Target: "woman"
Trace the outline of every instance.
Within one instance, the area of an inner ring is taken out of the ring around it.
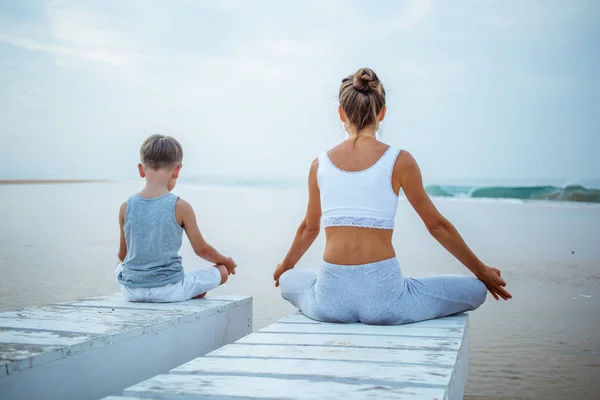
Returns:
[[[379,123],[384,119],[386,111],[384,87],[373,70],[363,68],[342,81],[339,93],[339,115],[350,138],[313,160],[309,175],[309,197],[307,213],[284,260],[277,266],[274,276],[276,286],[281,286],[281,295],[312,319],[332,322],[378,324],[403,324],[441,317],[478,308],[485,301],[487,289],[497,299],[511,299],[499,270],[485,265],[473,254],[452,224],[439,213],[424,189],[419,167],[409,152],[392,148],[376,139]],[[446,275],[415,279],[403,278],[392,244],[392,235],[400,188],[421,218],[432,236],[476,276]],[[320,272],[292,269],[312,244],[319,233],[321,216],[326,234],[326,247]]]

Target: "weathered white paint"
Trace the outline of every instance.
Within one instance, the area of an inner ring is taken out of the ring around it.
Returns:
[[[230,344],[172,370],[169,375],[160,375],[126,389],[123,394],[157,399],[307,399],[428,399],[453,400],[462,398],[468,370],[468,315],[455,316],[439,320],[393,327],[346,324],[329,324],[304,320],[304,316],[294,315]]]
[[[408,369],[405,364],[389,363],[321,360],[295,359],[236,358],[204,357],[201,362],[187,363],[171,371],[171,373],[185,374],[248,375],[259,375],[275,377],[302,378],[316,380],[341,380],[345,382],[358,384],[368,382],[375,384],[384,382],[393,384],[399,382],[402,387],[407,382],[425,385],[445,385],[452,376],[452,368],[427,365],[414,365]]]
[[[303,333],[326,334],[374,334],[372,326],[357,323],[344,325],[340,324],[300,324],[278,323],[269,326],[261,330],[261,332],[276,333]],[[448,328],[428,327],[407,329],[401,326],[380,326],[376,331],[376,335],[397,336],[432,337],[445,338],[462,338],[462,330],[459,328]]]
[[[397,349],[418,349],[449,350],[458,351],[461,343],[461,338],[406,337],[396,336],[376,335],[377,327],[373,327],[373,335],[323,334],[264,333],[258,332],[241,339],[238,343],[251,344],[307,345],[333,346],[340,347],[367,347]]]
[[[25,331],[46,331],[59,332],[78,333],[100,335],[120,332],[135,328],[135,325],[124,325],[110,324],[99,322],[91,322],[80,320],[80,321],[37,319],[24,319],[0,318],[0,329],[13,329]]]
[[[161,322],[166,316],[173,319],[186,315],[186,311],[167,311],[163,310],[159,313],[150,313],[146,310],[116,308],[118,309],[79,307],[76,309],[68,306],[49,305],[15,311],[0,312],[0,325],[3,319],[42,320],[48,320],[96,322],[106,324],[135,325]]]
[[[464,395],[464,391],[468,375],[469,363],[469,354],[470,350],[469,346],[470,340],[469,321],[465,320],[464,339],[458,354],[456,365],[453,371],[453,374],[447,392],[448,399],[462,399]]]
[[[296,359],[333,360],[363,362],[378,362],[382,363],[399,362],[410,364],[430,364],[451,367],[456,363],[457,355],[456,351],[429,350],[373,348],[340,347],[320,346],[280,345],[249,345],[237,344],[225,346],[210,353],[204,357],[195,359],[185,365],[192,365],[196,363],[202,364],[206,358],[213,357],[273,358],[277,359],[281,358]]]
[[[71,346],[84,343],[89,343],[99,336],[95,334],[70,333],[45,331],[18,330],[2,327],[0,333],[0,344],[23,344],[47,346]]]
[[[0,396],[1,400],[42,398],[47,399],[97,399],[110,394],[120,394],[125,387],[161,373],[242,337],[252,331],[252,298],[240,296],[209,296],[203,299],[179,303],[163,304],[132,303],[124,300],[120,294],[81,300],[76,302],[31,308],[23,310],[0,313]]]
[[[310,379],[297,379],[245,376],[181,375],[177,374],[159,375],[159,376],[129,388],[123,393],[128,396],[137,396],[168,400],[195,399],[225,399],[230,400],[237,399],[298,399],[307,400],[344,399],[348,400],[359,399],[397,400],[402,399],[434,399],[444,392],[438,388],[410,387],[398,387],[369,384],[352,384]]]
[[[202,299],[203,303],[201,305],[197,304],[193,301],[173,303],[135,303],[126,301],[121,294],[111,295],[85,299],[69,303],[59,303],[59,305],[75,306],[80,307],[87,307],[115,309],[122,308],[126,309],[149,310],[180,311],[190,311],[197,313],[203,310],[213,312],[217,312],[228,309],[232,303],[239,304],[244,304],[249,301],[249,297],[239,296],[223,296],[224,299],[213,297]]]
[[[401,325],[402,329],[413,328],[418,328],[418,329],[427,327],[438,328],[463,328],[464,325],[463,316],[459,315],[436,319],[435,319],[414,323]],[[326,323],[314,320],[307,317],[301,313],[295,313],[287,316],[278,321],[278,324],[296,323],[311,324],[320,324],[331,325],[330,323]]]

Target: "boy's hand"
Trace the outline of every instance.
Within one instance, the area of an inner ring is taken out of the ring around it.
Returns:
[[[237,266],[236,262],[230,257],[226,257],[222,264],[223,265],[225,266],[228,271],[230,275],[236,273],[235,269]]]

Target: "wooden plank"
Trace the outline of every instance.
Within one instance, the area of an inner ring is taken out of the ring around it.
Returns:
[[[367,335],[431,337],[446,338],[461,338],[463,333],[463,328],[442,328],[434,327],[412,328],[408,329],[402,325],[390,326],[375,326],[360,324],[293,324],[275,323],[260,330],[260,332],[271,333],[295,333],[334,334],[356,334]]]
[[[85,343],[68,346],[45,345],[47,346],[24,344],[0,344],[0,357],[6,365],[7,376],[14,372],[26,370],[37,366],[55,362],[70,356],[81,354],[87,347]],[[0,371],[0,378],[3,376]]]
[[[201,313],[208,311],[215,312],[222,312],[230,309],[236,307],[235,303],[220,301],[213,301],[202,299],[192,300],[184,302],[172,303],[150,303],[132,302],[126,301],[122,296],[119,298],[93,299],[86,299],[70,303],[62,303],[61,305],[67,307],[91,307],[95,308],[120,309],[154,310],[165,311],[177,311]]]
[[[118,309],[103,308],[71,307],[50,305],[44,306],[28,308],[16,311],[10,311],[0,312],[0,324],[2,324],[2,319],[21,319],[65,321],[80,321],[100,323],[128,325],[149,324],[188,315],[188,312],[180,311],[155,310],[151,313],[146,310],[116,308]]]
[[[207,357],[232,357],[265,358],[311,359],[320,360],[333,360],[363,362],[400,363],[407,364],[432,364],[450,367],[456,363],[457,355],[456,351],[424,350],[419,350],[368,348],[315,346],[271,345],[246,345],[237,343],[225,346],[210,353],[203,358],[193,359],[190,363],[203,363]]]
[[[113,335],[113,341],[127,339],[133,336],[149,332],[154,332],[204,317],[203,313],[165,311],[159,310],[149,310],[97,308],[77,307],[47,306],[39,309],[34,308],[17,311],[0,313],[0,328],[8,328],[24,330],[41,330]]]
[[[16,361],[31,357],[31,356],[49,352],[53,350],[60,349],[60,346],[54,345],[42,345],[4,343],[0,345],[0,360],[3,360],[3,362],[9,362]],[[0,373],[1,376],[1,370]]]
[[[55,400],[66,398],[97,399],[112,393],[119,393],[127,386],[166,371],[249,334],[252,326],[252,298],[243,296],[229,296],[164,304],[127,302],[120,294],[31,308],[0,313],[0,398],[10,400],[25,398],[44,398]]]
[[[304,316],[296,314],[250,335],[172,370],[170,375],[160,375],[126,390],[125,394],[172,400],[181,399],[335,399],[342,398],[346,400],[370,398],[458,399],[463,397],[468,361],[468,315],[463,315],[419,324],[395,326],[377,326],[357,324],[333,324],[307,321]]]
[[[60,332],[34,331],[6,330],[0,330],[0,344],[25,344],[43,346],[70,346],[90,341],[94,339],[97,335],[87,334],[75,334]]]
[[[0,330],[9,329],[32,331],[41,331],[64,332],[78,333],[99,335],[104,334],[113,334],[137,327],[133,325],[112,324],[81,321],[63,321],[32,319],[16,319],[0,318]]]
[[[125,306],[128,308],[146,309],[146,306],[153,306],[157,309],[166,310],[188,310],[202,305],[215,306],[226,304],[243,305],[250,303],[252,300],[250,296],[228,295],[208,295],[204,298],[200,299],[194,299],[183,302],[163,303],[130,302],[126,300],[121,293],[113,293],[115,294],[80,299],[79,300],[67,302],[57,304],[67,306],[87,305],[97,303],[103,307],[120,306]]]
[[[0,343],[0,359],[7,363],[7,375],[10,375],[17,371],[21,371],[41,365],[54,362],[75,355],[83,353],[86,349],[90,349],[94,347],[99,347],[98,340],[104,340],[100,337],[91,341],[85,340],[68,345],[44,344],[46,345],[27,343]],[[36,341],[36,336],[31,340],[22,340],[32,342]],[[27,332],[18,332],[22,334],[27,334]],[[31,339],[31,335],[28,335],[27,339]]]
[[[460,315],[452,316],[424,321],[415,323],[399,325],[404,328],[439,328],[463,328],[467,317],[464,313]],[[314,320],[307,317],[300,313],[296,313],[287,316],[278,321],[278,323],[293,323],[312,324],[329,325],[332,323],[328,323]],[[339,326],[344,324],[335,324]]]
[[[248,296],[240,295],[235,295],[213,294],[209,292],[202,300],[209,301],[220,301],[235,302],[241,305],[246,304],[253,300]]]
[[[52,352],[42,359],[53,361],[57,356],[54,347],[63,346],[63,356],[79,353],[85,349],[129,339],[150,332],[154,332],[204,317],[207,312],[211,314],[225,311],[251,302],[251,298],[242,296],[216,297],[218,301],[210,301],[202,299],[181,303],[162,304],[140,303],[132,303],[125,301],[121,294],[117,294],[81,300],[77,302],[31,308],[17,311],[0,312],[0,361],[14,361],[36,356],[39,361],[39,356],[46,351]],[[138,308],[111,308],[124,305]],[[75,303],[83,303],[91,306],[79,307]],[[96,303],[101,303],[102,307],[91,307]]]
[[[345,383],[362,384],[366,383],[396,386],[448,386],[452,373],[452,369],[428,365],[410,365],[370,362],[371,363],[327,360],[246,358],[227,358],[211,357],[200,360],[196,359],[172,370],[171,373],[186,374],[201,374],[284,377],[288,379],[302,378],[312,380],[337,380]]]
[[[300,334],[268,333],[256,332],[241,339],[236,343],[249,344],[299,345],[306,345],[348,347],[384,348],[395,349],[424,349],[457,351],[460,347],[461,342],[461,338],[437,338],[415,337],[387,336],[354,335],[334,334]]]
[[[291,379],[262,377],[206,375],[192,375],[171,374],[160,375],[124,390],[124,396],[145,396],[158,399],[169,400],[220,399],[286,399],[318,400],[342,398],[346,400],[373,398],[384,400],[436,398],[442,399],[444,395],[444,388],[434,387],[396,387],[368,384],[354,384],[323,381],[308,379]]]
[[[53,362],[82,353],[87,350],[103,346],[111,341],[110,337],[102,335],[87,335],[59,332],[37,331],[26,331],[6,330],[0,332],[0,360],[8,362],[10,366],[9,375],[16,371],[20,371],[40,365]]]

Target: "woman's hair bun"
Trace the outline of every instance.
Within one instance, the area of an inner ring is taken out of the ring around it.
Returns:
[[[353,76],[353,81],[352,85],[354,89],[362,93],[368,94],[376,91],[379,89],[380,83],[378,76],[376,75],[374,71],[368,68],[360,68]]]

